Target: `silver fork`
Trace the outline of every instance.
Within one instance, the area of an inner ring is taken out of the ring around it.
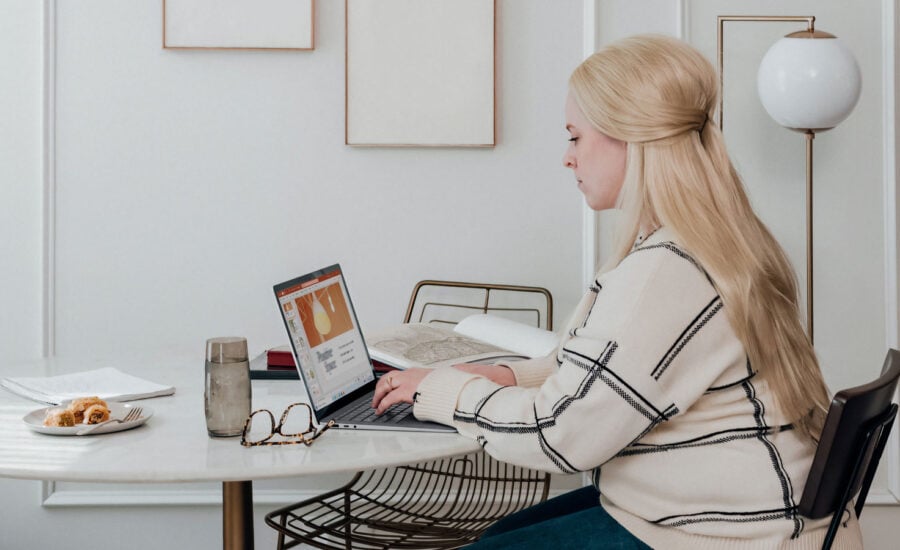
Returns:
[[[123,423],[133,421],[139,419],[142,413],[142,408],[138,407],[135,407],[130,409],[127,415],[120,419],[111,419],[107,421],[92,425],[75,433],[77,435],[86,435],[98,429],[111,423]]]

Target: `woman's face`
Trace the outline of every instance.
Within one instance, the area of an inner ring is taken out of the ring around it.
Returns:
[[[565,105],[566,128],[570,134],[569,145],[563,157],[563,165],[573,170],[578,187],[585,197],[586,202],[591,209],[598,211],[614,208],[625,177],[627,143],[607,136],[593,127],[583,114],[574,99],[573,94],[569,92]]]

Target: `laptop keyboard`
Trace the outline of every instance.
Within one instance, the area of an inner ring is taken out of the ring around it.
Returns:
[[[375,409],[371,407],[371,397],[368,400],[364,399],[347,409],[345,413],[341,415],[341,422],[348,422],[371,423],[398,423],[412,414],[412,408],[411,404],[405,403],[398,404],[391,407],[380,416],[375,414]]]

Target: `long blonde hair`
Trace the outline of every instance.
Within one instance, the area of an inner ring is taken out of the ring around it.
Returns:
[[[570,89],[583,114],[603,134],[627,142],[627,168],[617,207],[623,210],[614,251],[604,270],[616,266],[630,251],[640,229],[666,225],[709,274],[722,299],[732,328],[743,344],[752,366],[769,385],[780,409],[800,432],[818,439],[830,398],[812,347],[801,325],[796,276],[783,250],[752,209],[742,183],[727,154],[723,137],[712,118],[719,93],[716,72],[704,56],[684,42],[664,36],[641,35],[618,41],[593,54],[576,69],[570,79]]]

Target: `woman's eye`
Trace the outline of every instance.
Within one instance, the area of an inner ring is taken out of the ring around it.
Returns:
[[[575,137],[571,137],[567,140],[570,142],[576,142],[577,140],[577,138]]]

